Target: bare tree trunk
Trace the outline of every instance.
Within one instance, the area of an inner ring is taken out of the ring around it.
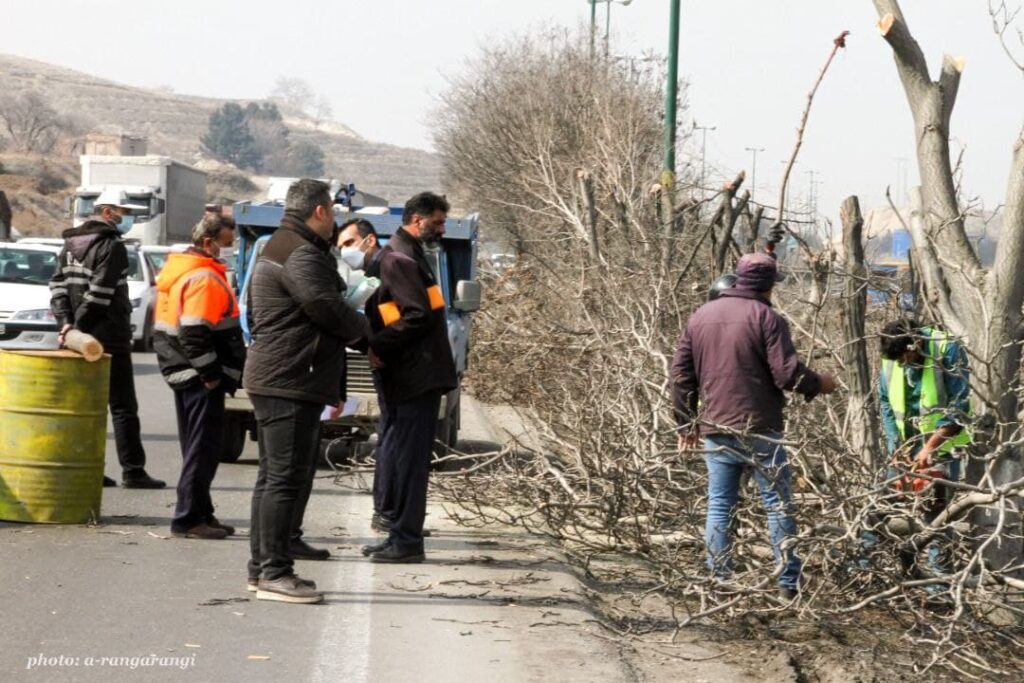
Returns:
[[[1021,357],[1020,340],[1016,335],[1021,323],[1024,291],[1024,197],[1024,137],[1017,135],[1011,162],[1002,231],[993,268],[986,273],[966,237],[962,213],[958,206],[949,151],[949,125],[965,61],[945,55],[938,80],[931,79],[923,52],[909,30],[898,0],[874,0],[880,33],[891,47],[914,120],[921,188],[912,195],[915,204],[910,223],[916,263],[923,278],[928,301],[935,306],[948,330],[966,340],[970,354],[973,409],[978,417],[974,440],[995,460],[988,465],[991,486],[1005,485],[1021,476],[1020,449],[1014,445],[1020,434],[1017,397]],[[998,548],[990,547],[989,560],[997,565],[1020,555],[1020,541],[1003,534]]]
[[[580,191],[588,227],[591,256],[595,263],[599,263],[601,258],[598,231],[598,212],[595,199],[593,180],[592,176],[588,171],[581,170],[577,173],[580,185]]]
[[[841,205],[841,215],[845,258],[844,327],[844,338],[848,341],[843,350],[843,358],[847,373],[847,384],[849,388],[848,417],[850,445],[868,469],[875,470],[880,464],[878,410],[866,347],[865,332],[867,273],[864,263],[864,252],[862,238],[863,219],[857,196],[849,196]]]

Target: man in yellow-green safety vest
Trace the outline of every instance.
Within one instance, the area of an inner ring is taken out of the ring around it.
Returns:
[[[955,452],[970,443],[969,370],[967,356],[962,346],[939,329],[920,326],[912,321],[899,320],[888,323],[881,333],[881,371],[879,381],[880,409],[890,461],[885,479],[904,491],[920,492],[936,479],[927,498],[920,501],[923,523],[930,523],[947,508],[954,491],[940,480],[956,481],[959,477],[960,464]],[[941,574],[951,572],[951,564],[944,547],[947,543],[935,542],[928,547],[928,566],[935,572]],[[864,534],[865,550],[877,545],[878,535],[871,530]],[[923,473],[931,478],[904,476],[907,472]]]

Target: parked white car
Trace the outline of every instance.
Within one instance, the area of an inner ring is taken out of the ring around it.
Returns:
[[[126,242],[129,266],[127,281],[129,298],[132,306],[131,322],[133,339],[136,351],[149,351],[152,347],[153,324],[156,298],[156,275],[158,271],[140,246],[131,242]]]
[[[132,310],[131,319],[132,335],[136,351],[150,350],[152,342],[152,328],[156,297],[155,281],[158,270],[143,253],[146,248],[139,246],[135,241],[125,241],[128,255],[129,267],[127,282]],[[45,248],[59,254],[64,244],[64,240],[57,238],[23,238],[16,243],[19,248],[34,249]],[[0,309],[6,308],[0,298]],[[52,275],[52,268],[48,273]]]
[[[44,244],[0,243],[0,348],[41,350],[58,348],[57,336],[58,332],[57,324],[50,308],[49,280],[56,269],[60,246]]]

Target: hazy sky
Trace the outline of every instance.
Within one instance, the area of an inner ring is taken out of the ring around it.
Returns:
[[[590,20],[588,0],[287,0],[178,0],[172,4],[133,0],[0,0],[5,26],[0,51],[47,61],[132,85],[168,85],[181,93],[240,98],[265,96],[282,74],[305,79],[332,101],[336,118],[371,140],[430,149],[428,114],[447,81],[487,41],[553,23],[571,26]],[[773,203],[784,157],[789,157],[805,97],[836,36],[844,28],[851,31],[847,50],[837,58],[818,96],[793,182],[796,193],[806,195],[811,170],[817,175],[820,213],[835,218],[841,198],[856,192],[867,207],[882,203],[885,184],[902,187],[897,158],[909,158],[908,182],[916,182],[911,117],[887,46],[877,33],[871,0],[683,0],[679,71],[690,80],[690,113],[699,124],[717,127],[707,134],[707,160],[725,176],[752,165],[747,147],[766,147],[757,159],[757,197]],[[991,29],[986,0],[903,0],[904,11],[934,70],[944,52],[968,58],[952,128],[957,144],[966,148],[964,189],[994,209],[1004,194],[1012,143],[1024,117],[1024,80],[1003,54]],[[613,4],[611,28],[616,55],[666,50],[669,0],[635,0],[627,7]],[[604,32],[604,5],[598,7],[599,31]]]

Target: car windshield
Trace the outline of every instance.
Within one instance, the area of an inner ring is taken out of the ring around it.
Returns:
[[[138,282],[144,280],[140,259],[140,255],[138,251],[130,250],[128,252],[128,263],[129,263],[127,280]]]
[[[164,266],[169,256],[169,252],[149,252],[148,255],[157,276]]]
[[[57,261],[57,254],[53,252],[6,247],[0,247],[0,281],[39,284],[47,284],[56,269]]]

